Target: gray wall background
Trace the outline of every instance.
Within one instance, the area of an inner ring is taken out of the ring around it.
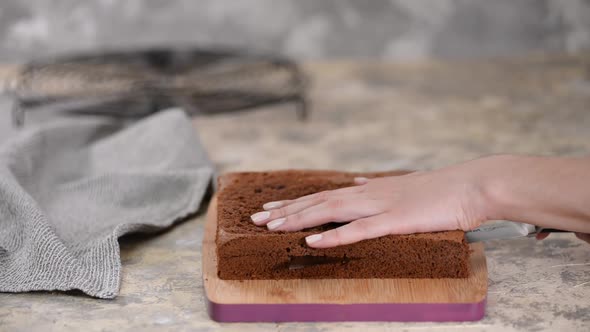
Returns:
[[[3,0],[0,4],[0,61],[23,61],[32,57],[78,50],[91,50],[104,48],[178,44],[223,45],[249,48],[261,51],[282,53],[298,58],[355,57],[387,58],[391,59],[462,58],[517,55],[529,52],[576,52],[590,48],[590,1],[582,0],[313,0],[175,0],[101,0],[89,1],[67,0]]]

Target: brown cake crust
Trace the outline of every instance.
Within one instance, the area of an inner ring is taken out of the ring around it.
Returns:
[[[357,176],[373,177],[402,175],[410,172],[402,171],[371,173],[354,173],[333,171],[285,170],[285,171],[229,173],[218,177],[218,224],[216,238],[219,278],[228,280],[259,279],[332,278],[465,278],[469,276],[469,248],[462,231],[453,231],[404,235],[390,235],[334,248],[316,249],[308,247],[303,240],[306,236],[339,226],[341,224],[328,224],[296,232],[272,232],[251,222],[250,215],[262,210],[262,205],[267,202],[294,198],[321,191],[335,189],[353,185],[353,178]]]

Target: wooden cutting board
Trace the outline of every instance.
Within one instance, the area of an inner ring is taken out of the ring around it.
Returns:
[[[203,279],[209,315],[214,320],[222,322],[275,322],[298,321],[474,321],[483,318],[485,311],[487,288],[487,268],[482,244],[472,244],[471,266],[472,270],[471,277],[464,279],[305,279],[281,280],[220,280],[217,275],[217,259],[215,241],[217,223],[216,198],[213,198],[209,206],[202,249]]]

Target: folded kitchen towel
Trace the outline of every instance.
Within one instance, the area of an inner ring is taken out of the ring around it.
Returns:
[[[21,292],[41,290],[80,290],[89,295],[100,298],[113,298],[119,293],[121,266],[118,238],[126,233],[153,231],[169,226],[179,219],[197,211],[211,181],[213,168],[188,118],[180,109],[164,111],[129,125],[103,119],[66,119],[27,130],[0,146],[0,292]]]

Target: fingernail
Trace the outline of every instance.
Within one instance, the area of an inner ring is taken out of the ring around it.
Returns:
[[[361,184],[366,184],[369,180],[368,178],[364,177],[355,177],[354,179],[354,183],[356,184],[363,185]]]
[[[322,234],[316,234],[308,236],[305,239],[307,244],[311,244],[318,241],[322,239]]]
[[[264,212],[259,212],[254,214],[251,216],[251,220],[256,223],[259,222],[261,222],[267,220],[270,216],[270,212],[268,211],[262,211]]]
[[[264,204],[263,207],[264,210],[269,210],[281,207],[283,204],[283,203],[279,201],[275,201],[273,202],[269,202]]]
[[[277,228],[284,223],[286,219],[284,218],[280,218],[275,220],[274,220],[270,222],[267,224],[267,228],[270,230],[276,229]]]

